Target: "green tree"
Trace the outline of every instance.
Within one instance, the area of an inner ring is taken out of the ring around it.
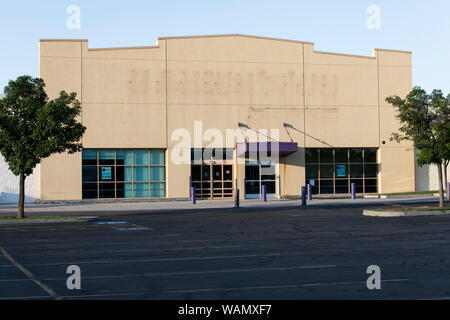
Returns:
[[[440,117],[443,134],[443,141],[444,145],[443,152],[443,157],[444,179],[444,185],[447,189],[448,181],[448,174],[447,169],[450,164],[450,93],[447,97],[447,106],[442,108],[442,113]]]
[[[417,156],[417,164],[421,167],[425,165],[434,165],[438,166],[440,202],[440,207],[444,207],[443,181],[442,166],[449,157],[450,149],[450,95],[445,97],[441,90],[435,90],[430,94],[419,87],[414,87],[405,99],[395,96],[388,97],[386,101],[392,105],[398,112],[397,118],[401,124],[398,132],[392,134],[391,141],[395,141],[400,142],[406,140],[413,141],[416,148],[419,152]]]
[[[444,173],[443,171],[444,177],[444,185],[446,189],[448,186],[448,168],[450,164],[450,137],[448,138],[446,140],[446,146],[445,150],[446,153],[443,158],[443,163]],[[448,127],[447,134],[450,136],[450,124],[448,124]],[[450,94],[448,97],[448,100],[450,100]]]
[[[76,120],[81,113],[81,104],[76,98],[76,93],[67,93],[63,90],[57,99],[49,101],[48,97],[45,91],[45,84],[42,79],[25,76],[20,76],[14,81],[10,81],[4,90],[5,97],[0,100],[0,151],[12,172],[19,177],[19,184],[18,219],[24,218],[24,200],[25,180],[27,176],[31,175],[34,169],[42,160],[53,154],[66,152],[70,154],[81,151],[82,147],[80,140],[86,129]]]

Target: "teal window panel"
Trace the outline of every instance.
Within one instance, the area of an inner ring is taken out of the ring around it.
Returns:
[[[133,153],[133,164],[136,165],[149,165],[149,154],[148,150],[135,150]]]
[[[150,181],[165,181],[165,167],[151,167],[150,170]]]
[[[133,170],[133,181],[142,182],[149,181],[148,168],[149,167],[134,167]]]
[[[127,198],[132,198],[132,184],[130,183],[125,183],[124,186],[124,197]]]
[[[99,152],[99,156],[100,160],[114,160],[115,154],[114,150],[100,150]]]
[[[124,181],[131,182],[132,180],[132,167],[124,167]]]
[[[96,160],[97,158],[97,150],[83,150],[82,153],[82,159],[85,160]]]
[[[164,165],[165,163],[165,151],[163,150],[151,150],[150,153],[150,164],[153,165]]]
[[[132,165],[132,151],[130,150],[117,150],[116,155],[117,164],[120,165]]]
[[[133,186],[133,190],[134,198],[148,198],[149,196],[149,184],[147,183],[134,183]]]
[[[83,150],[82,153],[82,165],[89,165],[96,166],[97,164],[97,150]]]
[[[150,197],[160,198],[164,198],[165,196],[165,183],[151,183],[150,186]]]
[[[114,165],[115,163],[115,150],[100,150],[99,153],[99,164],[102,165]]]

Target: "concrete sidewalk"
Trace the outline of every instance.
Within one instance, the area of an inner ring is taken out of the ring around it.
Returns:
[[[234,200],[198,200],[196,205],[191,204],[190,201],[175,201],[153,202],[99,203],[50,204],[37,204],[25,205],[25,213],[35,215],[41,213],[56,213],[61,214],[75,212],[79,213],[82,212],[101,212],[108,213],[130,211],[149,211],[172,210],[213,209],[217,209],[234,208]],[[358,199],[354,200],[348,199],[318,199],[308,202],[308,206],[317,206],[324,205],[328,206],[351,205],[368,205],[402,203],[427,202],[437,201],[437,198],[423,197],[418,197],[413,199],[409,198],[401,199]],[[270,200],[264,203],[260,200],[241,200],[239,205],[243,208],[274,207],[301,207],[301,200]],[[17,205],[0,205],[0,215],[9,216],[14,216],[17,211]]]

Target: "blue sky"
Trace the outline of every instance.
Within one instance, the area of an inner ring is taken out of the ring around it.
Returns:
[[[169,36],[238,33],[315,42],[315,50],[365,55],[370,55],[373,48],[395,49],[413,51],[413,83],[428,90],[439,88],[450,94],[450,0],[419,1],[415,0],[370,0],[317,0],[313,1],[291,0],[228,0],[224,1],[182,0],[148,1],[140,0],[114,1],[94,0],[14,0],[7,0],[0,3],[0,34],[2,42],[0,53],[0,93],[9,80],[23,74],[38,75],[38,39],[43,38],[88,38],[90,47],[155,45],[157,37]],[[77,5],[81,10],[81,29],[69,30],[66,25],[69,15],[66,11],[70,5]],[[367,7],[377,5],[381,10],[381,29],[367,29]]]

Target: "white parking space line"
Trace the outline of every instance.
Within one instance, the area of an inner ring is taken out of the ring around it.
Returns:
[[[349,281],[347,282],[336,282],[322,283],[300,284],[284,285],[262,286],[252,286],[229,288],[217,288],[201,289],[185,290],[181,290],[167,291],[166,293],[170,294],[189,293],[215,292],[227,291],[252,290],[280,289],[299,288],[304,288],[318,286],[335,286],[357,284],[366,284],[366,281]],[[390,280],[383,280],[380,282],[407,282],[409,279],[392,279]]]
[[[0,284],[2,282],[22,282],[33,281],[29,278],[26,278],[22,279],[6,279],[0,280]]]
[[[320,265],[316,266],[304,266],[282,267],[253,268],[231,269],[209,270],[178,272],[146,273],[148,274],[127,274],[117,275],[95,276],[84,276],[83,279],[108,279],[117,278],[148,277],[180,276],[187,275],[195,275],[199,274],[203,275],[208,274],[233,273],[250,272],[258,272],[281,271],[297,270],[318,269],[331,268],[338,267],[335,265]],[[44,281],[56,281],[63,280],[66,278],[45,278]]]
[[[99,240],[106,240],[110,239],[115,240],[119,238],[116,233],[111,233],[111,236],[99,236],[97,237],[89,235],[89,239],[95,242]],[[183,236],[180,234],[152,234],[149,237],[147,233],[146,235],[146,239],[153,240],[151,239],[160,238],[176,237]],[[33,239],[33,244],[34,244],[42,242],[46,243],[50,240],[46,239]],[[69,236],[64,238],[68,241],[75,241],[81,238],[80,237],[80,236],[75,237],[71,237]],[[127,233],[123,234],[124,233],[119,233],[122,237],[126,238],[127,237]],[[106,246],[111,244],[109,242],[105,242]],[[135,234],[131,233],[130,235],[137,235]],[[22,244],[19,246],[21,247],[24,245]],[[29,232],[25,230],[24,230],[24,232]],[[122,242],[117,242],[120,243],[124,243]],[[57,230],[60,231],[62,230]]]
[[[21,256],[41,256],[46,255],[44,256],[61,255],[80,255],[85,254],[106,253],[110,254],[111,253],[144,252],[153,252],[176,251],[195,251],[227,249],[231,249],[240,248],[240,245],[235,245],[233,246],[217,246],[197,247],[163,248],[157,249],[153,248],[149,249],[134,249],[112,250],[114,249],[108,250],[104,250],[98,251],[100,250],[68,251],[63,252],[57,251],[54,252],[50,251],[45,251],[38,253],[33,253],[19,254],[15,255],[16,257]]]
[[[143,259],[129,260],[131,259],[123,260],[110,260],[84,261],[70,262],[52,263],[34,264],[30,264],[30,266],[47,266],[70,265],[75,265],[98,264],[117,264],[126,263],[149,262],[158,262],[179,261],[206,260],[234,259],[252,258],[281,256],[281,253],[272,253],[268,254],[253,254],[249,255],[215,256],[191,257],[173,258],[159,258]]]
[[[25,296],[23,297],[6,297],[0,298],[0,300],[25,300],[42,299],[47,299],[50,297],[48,296]]]
[[[68,299],[85,298],[96,298],[109,297],[109,298],[113,297],[132,296],[140,296],[148,294],[148,292],[140,292],[130,293],[124,292],[126,293],[119,293],[99,294],[93,294],[81,295],[63,296],[59,299],[62,300]]]
[[[48,294],[55,299],[58,299],[59,297],[54,290],[53,290],[44,283],[34,276],[34,274],[32,273],[12,257],[4,248],[0,246],[0,253],[1,253],[17,268],[21,271],[31,280]]]

